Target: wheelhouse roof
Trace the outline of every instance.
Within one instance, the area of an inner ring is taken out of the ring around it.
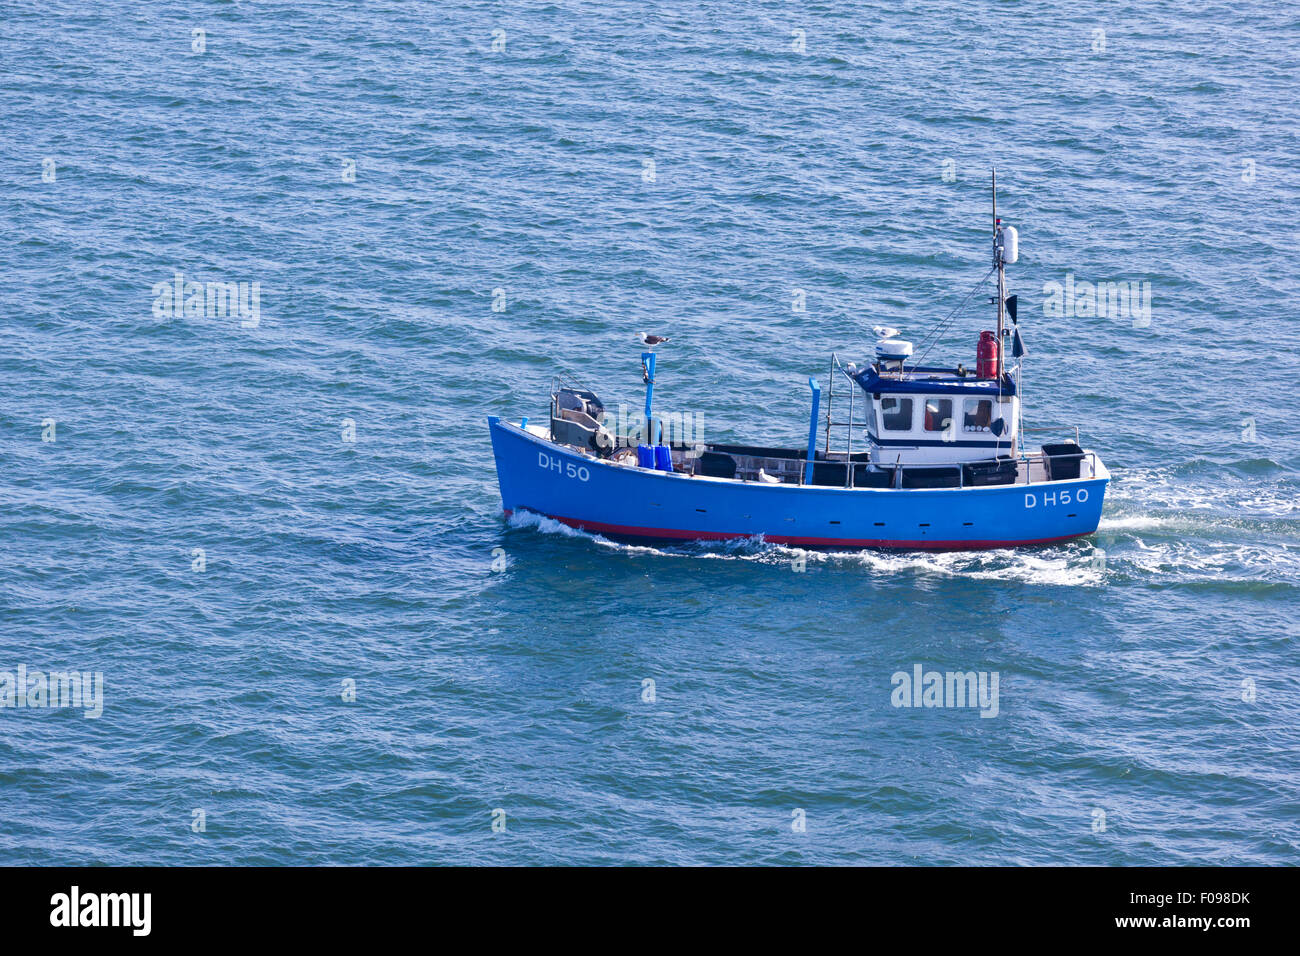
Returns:
[[[1011,377],[1004,373],[1000,388],[998,380],[973,378],[969,373],[965,376],[959,375],[956,369],[921,366],[906,367],[902,372],[887,372],[882,375],[875,366],[869,366],[854,372],[852,376],[867,393],[910,394],[943,394],[977,396],[1011,396],[1016,394],[1015,384]]]

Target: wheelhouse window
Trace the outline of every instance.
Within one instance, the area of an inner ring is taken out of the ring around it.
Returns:
[[[910,431],[912,427],[913,413],[913,402],[911,398],[884,397],[880,401],[880,409],[884,431]]]
[[[946,430],[951,426],[952,418],[952,399],[930,398],[925,401],[924,430],[928,432],[941,432]]]
[[[968,399],[963,401],[963,432],[970,433],[982,433],[990,431],[993,417],[993,402],[988,399]]]

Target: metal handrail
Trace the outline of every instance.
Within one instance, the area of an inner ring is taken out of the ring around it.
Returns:
[[[854,488],[857,465],[869,462],[858,463],[853,460],[852,443],[853,429],[859,427],[870,428],[870,421],[855,421],[854,404],[856,388],[850,388],[849,414],[846,420],[836,420],[833,415],[834,383],[838,369],[854,386],[858,385],[838,358],[838,353],[832,352],[826,401],[826,417],[824,433],[824,463],[843,464],[846,473],[844,488]],[[947,463],[943,462],[903,464],[899,461],[890,466],[875,462],[869,464],[893,470],[893,487],[901,487],[902,476],[909,470],[924,469],[934,470],[951,468],[957,472],[959,489],[965,488],[965,466],[972,462]],[[1017,472],[1023,470],[1026,484],[1032,484],[1031,464],[1042,461],[1045,468],[1051,459],[1071,455],[1047,456],[1041,452],[1030,454],[1022,451],[1009,457],[1025,468],[1017,467]],[[793,483],[801,487],[806,485],[807,460],[794,458],[769,458],[765,456],[751,456],[782,463],[782,472],[793,470],[798,478]],[[836,427],[846,428],[844,459],[841,463],[831,458],[831,430]],[[1097,465],[1095,452],[1084,452],[1090,460],[1090,477],[1096,477]],[[1022,428],[1021,431],[1060,432],[1060,427]],[[1074,425],[1076,446],[1079,440],[1079,427]],[[692,474],[696,473],[693,459]],[[753,480],[746,478],[737,478],[741,481]]]
[[[878,462],[870,462],[885,470],[893,471],[895,477],[910,470],[927,470],[952,469],[958,472],[959,479],[958,488],[964,488],[964,467],[978,462],[947,463],[943,462],[923,463],[905,463],[897,462],[891,465],[883,465]],[[1008,457],[1018,463],[1028,466],[1037,463],[1046,463],[1052,460],[1075,458],[1076,454],[1050,455],[1037,452]],[[805,486],[803,466],[807,463],[805,459],[764,456],[750,456],[792,465],[798,477],[796,484]],[[1080,456],[1090,462],[1089,479],[1097,476],[1097,455],[1095,451],[1083,451]],[[868,463],[856,463],[849,460],[842,462],[824,459],[822,463],[843,464],[849,472],[849,481],[845,487],[851,488],[852,475],[855,465]],[[1025,467],[1025,484],[1032,484],[1030,468]],[[741,481],[752,480],[745,478],[736,478]],[[1015,484],[1020,482],[1014,481],[1009,484]]]
[[[855,470],[853,460],[852,440],[855,427],[867,428],[871,424],[867,421],[859,422],[855,420],[855,401],[857,389],[857,383],[840,361],[837,352],[832,352],[826,413],[825,444],[825,454],[828,459],[831,452],[831,427],[845,427],[845,453],[846,473],[845,488],[854,488]],[[835,421],[832,416],[833,385],[836,379],[835,373],[837,369],[851,382],[848,417],[845,421]]]

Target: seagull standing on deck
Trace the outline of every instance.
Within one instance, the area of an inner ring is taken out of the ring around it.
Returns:
[[[669,343],[669,337],[645,333],[639,331],[636,335],[637,339],[644,345],[652,348],[658,345]]]

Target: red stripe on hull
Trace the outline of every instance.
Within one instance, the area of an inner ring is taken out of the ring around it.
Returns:
[[[1046,538],[1009,541],[942,541],[930,540],[908,541],[889,539],[856,539],[809,537],[763,534],[763,539],[769,543],[800,546],[819,547],[875,548],[909,550],[983,550],[1059,543],[1085,536],[1093,532],[1080,533]],[[656,540],[733,540],[755,537],[749,534],[662,529],[608,524],[554,515],[544,515],[568,526],[592,533],[607,534]],[[513,512],[507,510],[503,513],[509,518]]]

